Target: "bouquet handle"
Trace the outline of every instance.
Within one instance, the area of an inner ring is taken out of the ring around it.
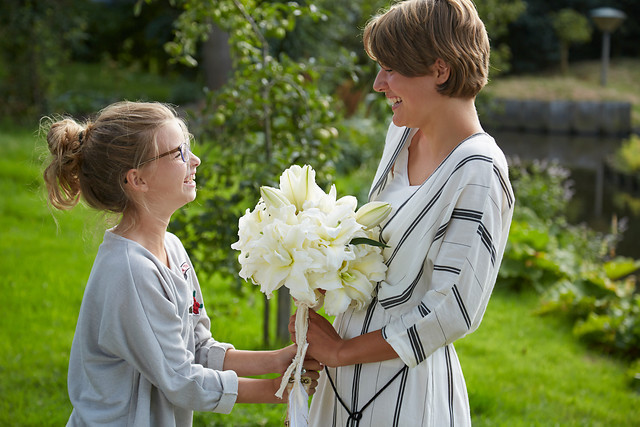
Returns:
[[[292,362],[283,375],[280,387],[276,393],[277,397],[282,398],[284,391],[292,379],[292,385],[289,395],[287,418],[285,425],[291,427],[308,426],[308,394],[301,381],[303,365],[308,346],[306,339],[308,327],[308,312],[309,308],[307,304],[297,302],[298,307],[295,320],[295,331],[297,347],[296,355]]]

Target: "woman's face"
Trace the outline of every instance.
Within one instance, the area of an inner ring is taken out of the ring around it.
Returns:
[[[414,77],[407,77],[393,70],[382,67],[378,73],[373,86],[374,90],[384,93],[393,111],[393,123],[397,126],[405,126],[413,128],[422,128],[427,125],[428,121],[436,117],[439,103],[442,97],[437,91],[435,75],[430,75]]]
[[[195,199],[196,195],[196,185],[195,178],[196,168],[201,163],[198,157],[187,149],[184,155],[190,158],[184,163],[180,150],[155,160],[148,166],[149,170],[147,176],[149,187],[146,199],[161,209],[165,209],[169,216],[179,208]],[[157,135],[158,150],[161,154],[176,149],[185,142],[189,147],[189,140],[178,120],[172,120],[162,127]]]

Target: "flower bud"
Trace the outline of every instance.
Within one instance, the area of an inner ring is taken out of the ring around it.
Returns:
[[[265,203],[268,208],[273,208],[277,209],[286,206],[291,205],[291,201],[285,196],[283,192],[279,189],[267,186],[262,186],[260,189],[261,196]]]
[[[392,208],[388,203],[375,201],[374,202],[370,202],[362,206],[356,213],[356,221],[367,229],[371,229],[381,223],[391,212]]]

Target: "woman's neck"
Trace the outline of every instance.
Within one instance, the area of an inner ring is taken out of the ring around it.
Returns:
[[[473,99],[451,98],[447,98],[447,102],[443,102],[437,115],[430,116],[427,123],[419,128],[423,136],[423,140],[429,142],[430,150],[434,152],[439,152],[443,150],[449,150],[455,147],[462,141],[472,135],[483,131],[482,127],[479,120]]]
[[[473,100],[468,100],[456,98],[449,98],[440,111],[437,117],[433,117],[415,133],[409,146],[408,173],[411,185],[418,185],[425,181],[457,145],[470,136],[483,131],[476,112]]]

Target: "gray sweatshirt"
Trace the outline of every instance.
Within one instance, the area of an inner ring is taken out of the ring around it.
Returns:
[[[107,231],[98,252],[85,290],[71,351],[68,376],[68,391],[74,409],[68,422],[69,426],[99,425],[126,426],[191,426],[194,410],[229,413],[237,399],[238,379],[235,372],[222,370],[226,350],[234,346],[213,340],[210,331],[210,321],[204,309],[200,287],[187,253],[177,236],[166,232],[165,245],[171,268],[167,268],[154,255],[137,243]]]

